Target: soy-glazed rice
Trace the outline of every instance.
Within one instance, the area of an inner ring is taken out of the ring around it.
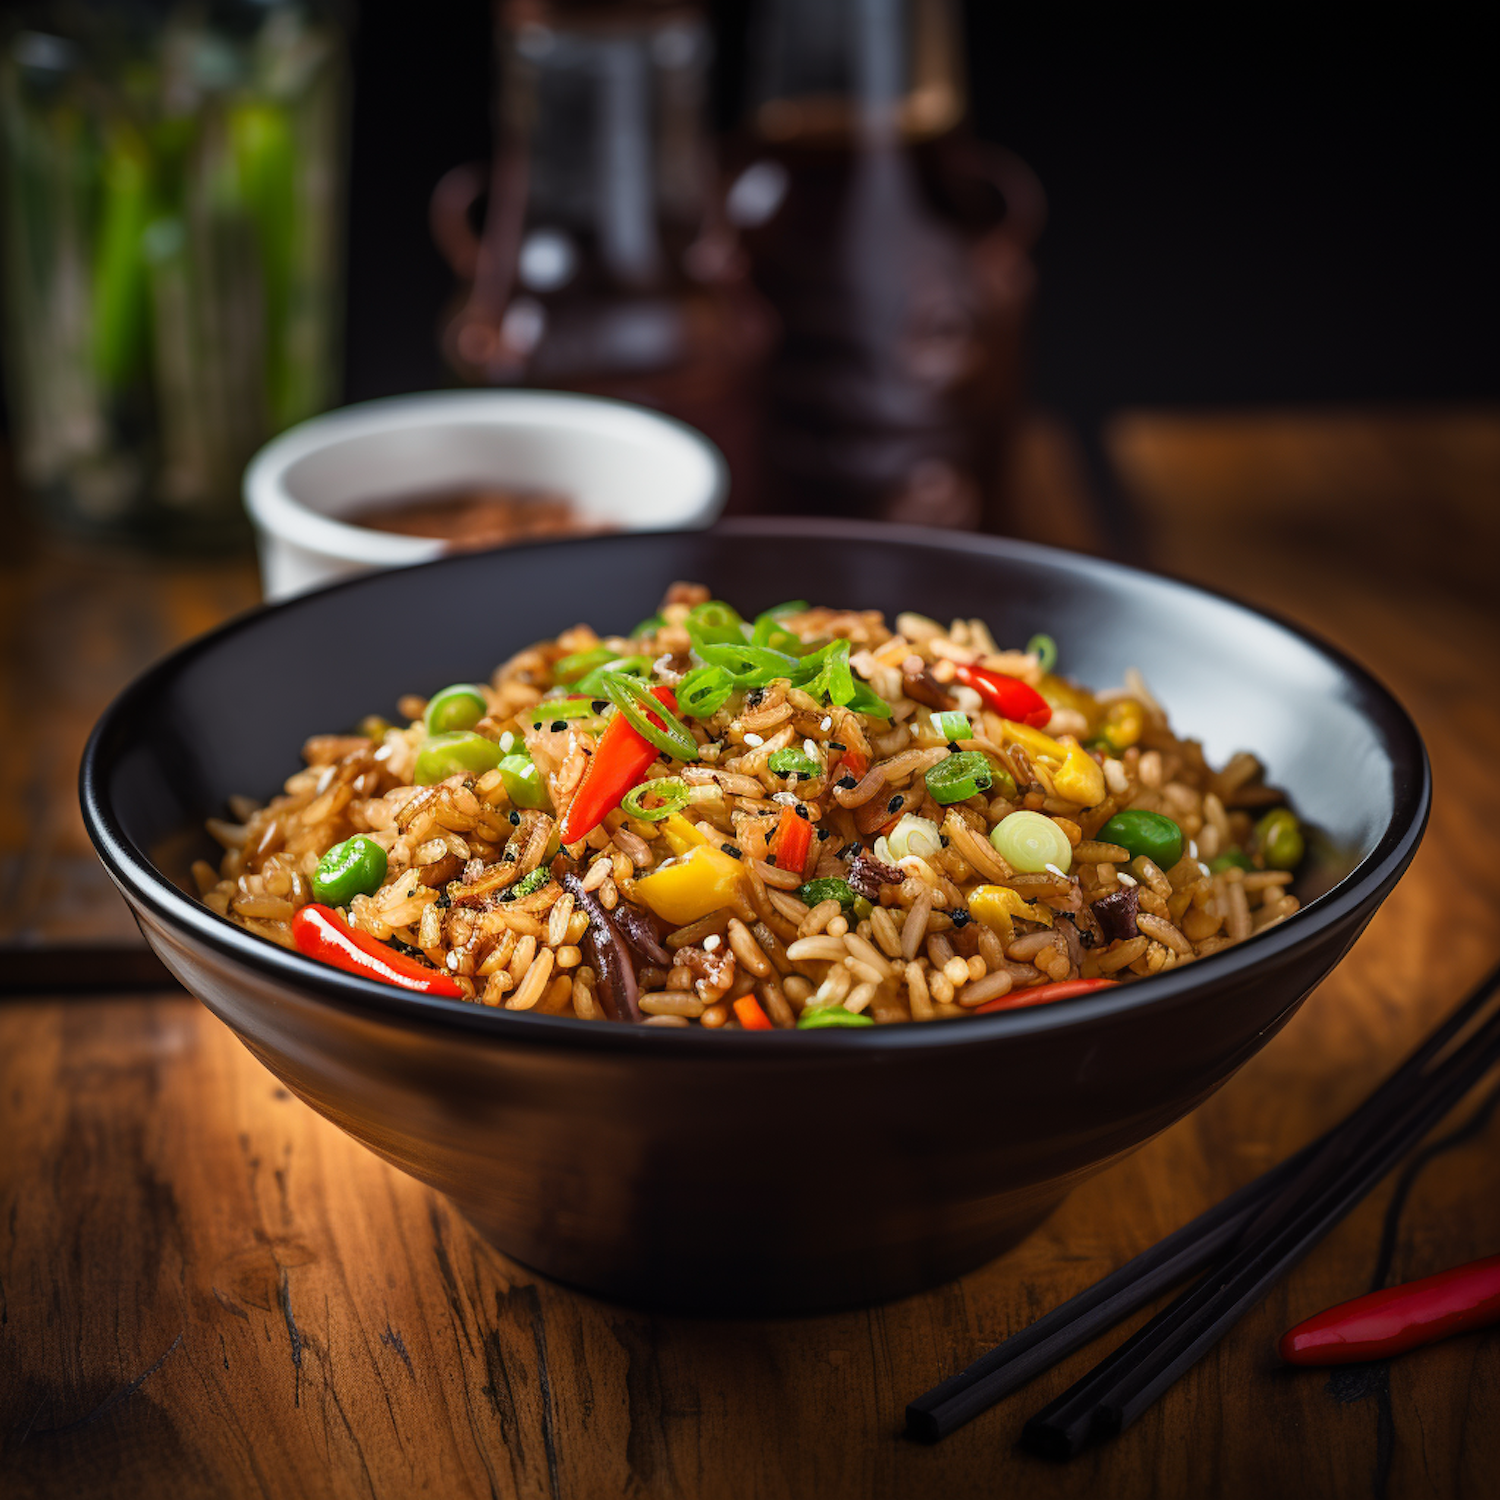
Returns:
[[[1250,752],[1211,768],[1197,742],[1177,738],[1142,677],[1092,692],[1051,671],[1052,642],[1002,650],[981,620],[936,620],[796,605],[758,617],[754,634],[789,658],[834,661],[833,686],[705,665],[704,637],[745,641],[753,627],[695,585],[677,585],[635,636],[601,638],[585,624],[518,653],[473,690],[466,766],[440,759],[424,698],[401,698],[402,725],[367,719],[356,732],[315,734],[304,746],[305,765],[267,805],[234,798],[229,819],[208,824],[225,855],[193,866],[204,903],[251,932],[296,949],[298,910],[320,900],[353,928],[456,983],[459,995],[483,1006],[665,1027],[770,1028],[926,1022],[1057,999],[1091,988],[1073,981],[1147,979],[1282,923],[1299,908],[1290,887],[1303,840]],[[710,713],[676,713],[697,752],[660,752],[639,774],[630,812],[617,803],[582,837],[560,848],[576,798],[599,798],[605,767],[600,742],[618,715],[618,658],[648,686],[691,694],[708,682],[729,692]],[[316,894],[328,852],[362,836],[382,874],[339,903]],[[1171,828],[1181,831],[1166,864],[1110,839],[1105,828]],[[1016,681],[1046,701],[1029,725],[995,712],[990,683]],[[534,792],[519,789],[528,756]]]

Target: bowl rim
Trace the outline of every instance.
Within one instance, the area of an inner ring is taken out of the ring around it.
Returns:
[[[392,534],[339,519],[300,502],[286,486],[286,475],[294,465],[337,444],[396,431],[444,426],[545,429],[561,434],[593,433],[637,438],[670,448],[702,466],[700,498],[670,527],[640,528],[660,531],[710,523],[721,513],[730,486],[726,459],[711,439],[676,418],[623,400],[575,393],[521,390],[423,391],[350,404],[306,419],[267,442],[249,461],[242,480],[243,503],[254,525],[267,535],[338,559],[375,566],[407,565],[436,560],[448,553],[445,540]]]
[[[1120,575],[1233,606],[1290,634],[1332,663],[1358,690],[1356,709],[1373,723],[1397,771],[1391,819],[1367,856],[1337,883],[1285,921],[1234,946],[1168,973],[1068,1000],[966,1018],[962,1026],[903,1024],[871,1028],[754,1032],[607,1024],[428,997],[343,973],[249,933],[176,887],[125,834],[105,796],[110,765],[127,745],[137,706],[192,660],[255,625],[266,613],[294,610],[327,593],[370,587],[380,575],[364,574],[305,595],[254,607],[178,648],[139,675],[112,702],[89,736],[80,766],[79,787],[84,824],[107,871],[129,900],[226,958],[245,962],[265,980],[291,985],[300,997],[419,1031],[454,1029],[502,1043],[587,1051],[633,1049],[661,1055],[746,1057],[748,1048],[807,1058],[836,1053],[858,1058],[887,1050],[972,1045],[1042,1032],[1063,1031],[1123,1015],[1143,1006],[1175,1008],[1260,963],[1315,945],[1326,931],[1393,886],[1416,853],[1431,810],[1432,782],[1429,758],[1416,724],[1394,695],[1357,661],[1310,630],[1276,613],[1183,579],[1094,556],[1007,538],[833,518],[743,517],[722,522],[712,533],[750,538],[785,537],[802,542],[856,540],[968,552],[1080,571]],[[597,545],[602,539],[563,537],[493,549],[508,552]],[[419,571],[484,555],[469,552],[417,565]]]

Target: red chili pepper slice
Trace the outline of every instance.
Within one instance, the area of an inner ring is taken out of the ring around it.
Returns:
[[[448,998],[463,998],[464,990],[449,976],[394,950],[368,934],[353,928],[332,908],[316,903],[301,908],[293,917],[291,925],[294,942],[301,953],[347,972],[421,993]]]
[[[1062,1000],[1117,985],[1118,981],[1100,978],[1056,982],[1014,991],[974,1008],[973,1014],[1028,1007]]]
[[[977,692],[988,707],[1004,718],[1036,728],[1044,727],[1052,717],[1053,709],[1037,691],[1021,680],[982,667],[960,664],[954,669],[957,679]]]
[[[869,767],[869,757],[858,750],[846,750],[840,755],[839,766],[840,773],[852,776],[856,782],[862,780]]]
[[[624,795],[640,782],[659,753],[658,749],[632,726],[618,710],[599,739],[579,786],[560,826],[559,839],[565,845],[571,845],[588,836],[620,802]],[[650,691],[672,713],[678,711],[675,696],[667,686],[657,686]]]
[[[1436,1340],[1500,1322],[1500,1254],[1401,1285],[1386,1288],[1330,1308],[1295,1326],[1282,1337],[1277,1349],[1283,1361],[1308,1366],[1361,1362],[1387,1357]]]
[[[793,807],[783,807],[777,830],[773,838],[773,851],[778,868],[801,873],[805,867],[813,836],[812,824],[807,819],[799,815]]]

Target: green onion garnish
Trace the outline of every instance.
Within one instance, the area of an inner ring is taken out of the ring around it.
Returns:
[[[1056,663],[1058,654],[1056,643],[1050,635],[1039,633],[1031,638],[1025,649],[1027,654],[1037,655],[1043,673],[1051,673]]]
[[[805,601],[793,601],[773,607],[756,617],[750,639],[751,644],[770,647],[799,657],[805,648],[801,638],[781,625],[781,618],[805,611],[809,607]]]
[[[712,643],[694,638],[694,649],[705,663],[723,668],[733,680],[735,686],[741,688],[763,687],[776,679],[793,679],[798,665],[797,660],[779,651],[747,644]]]
[[[953,742],[973,738],[973,730],[967,715],[960,711],[943,711],[932,715],[932,721],[935,728],[945,741]]]
[[[846,699],[833,698],[835,702],[840,702],[855,712],[878,718],[890,718],[892,713],[891,706],[866,683],[858,679],[854,679],[851,695]]]
[[[586,697],[570,695],[566,697],[544,698],[526,711],[528,722],[534,727],[553,721],[598,717],[592,705],[597,700]]]
[[[607,677],[623,674],[640,678],[649,677],[652,667],[651,660],[643,655],[637,655],[610,660],[596,667],[571,685],[575,693],[592,698],[606,697],[604,686]]]
[[[659,821],[686,806],[689,800],[689,787],[680,777],[666,777],[645,782],[633,788],[623,797],[620,806],[630,817],[650,822]],[[657,799],[649,806],[643,801],[646,797]]]
[[[830,899],[837,900],[845,911],[851,909],[856,901],[856,893],[845,880],[837,878],[819,878],[806,883],[797,892],[799,898],[810,908]]]
[[[665,621],[659,612],[638,623],[630,633],[630,638],[634,639],[651,636],[664,627]]]
[[[693,669],[686,674],[676,688],[676,695],[681,712],[691,717],[703,719],[710,718],[727,700],[734,690],[735,684],[729,673],[721,667],[711,665]]]
[[[613,672],[606,675],[603,686],[604,693],[616,706],[635,730],[660,750],[679,760],[696,760],[699,756],[699,748],[692,734],[677,716],[654,696],[646,685],[637,678],[621,672]]]
[[[925,779],[928,790],[937,803],[947,805],[963,801],[989,788],[993,782],[993,776],[989,762],[984,755],[976,751],[952,753],[928,770]]]
[[[820,775],[823,769],[821,763],[801,749],[794,747],[786,747],[773,752],[768,761],[769,768],[774,774],[785,775],[794,774],[809,777]]]
[[[618,653],[602,645],[585,651],[574,653],[560,658],[553,664],[553,678],[560,683],[571,683],[604,664],[619,660]]]
[[[797,1021],[797,1029],[840,1029],[845,1028],[856,1029],[875,1025],[873,1018],[863,1013],[849,1012],[839,1002],[825,1006],[805,1009]]]
[[[743,642],[745,638],[744,622],[736,610],[724,601],[711,599],[692,608],[687,617],[687,628],[692,637],[710,644]]]

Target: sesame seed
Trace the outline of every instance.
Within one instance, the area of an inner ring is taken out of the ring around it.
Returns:
[[[742,852],[730,843],[723,843],[720,847],[722,852],[735,859],[742,859]]]
[[[836,785],[844,790],[853,789],[858,784],[853,776],[847,773],[837,781]]]
[[[752,733],[746,733],[743,737],[744,743],[755,748],[762,746],[765,740],[760,735]]]
[[[827,749],[834,751],[842,752],[848,749],[846,745],[840,742],[830,740],[827,743]]]
[[[949,916],[955,928],[961,928],[973,919],[968,911],[960,908],[954,908],[949,911]]]
[[[1129,875],[1122,871],[1116,871],[1116,877],[1119,883],[1132,888],[1138,885],[1137,880]]]
[[[904,803],[904,798],[900,793],[891,798],[887,805],[887,809],[888,813],[895,814],[900,810]]]
[[[1188,845],[1188,856],[1196,861],[1199,857],[1198,847],[1195,840],[1189,840]]]
[[[804,740],[803,748],[806,755],[810,758],[816,760],[818,757],[818,750],[815,743],[809,738]]]
[[[519,812],[512,810],[509,815],[509,820],[513,826],[519,826],[520,822],[520,817]]]
[[[556,720],[551,723],[550,728],[554,733],[566,729],[567,725],[565,720]]]
[[[831,717],[826,717],[821,721],[820,728],[822,732],[826,733],[832,728],[832,721]]]
[[[715,952],[719,947],[722,940],[719,934],[715,933],[710,933],[703,941],[702,946],[705,952]]]

